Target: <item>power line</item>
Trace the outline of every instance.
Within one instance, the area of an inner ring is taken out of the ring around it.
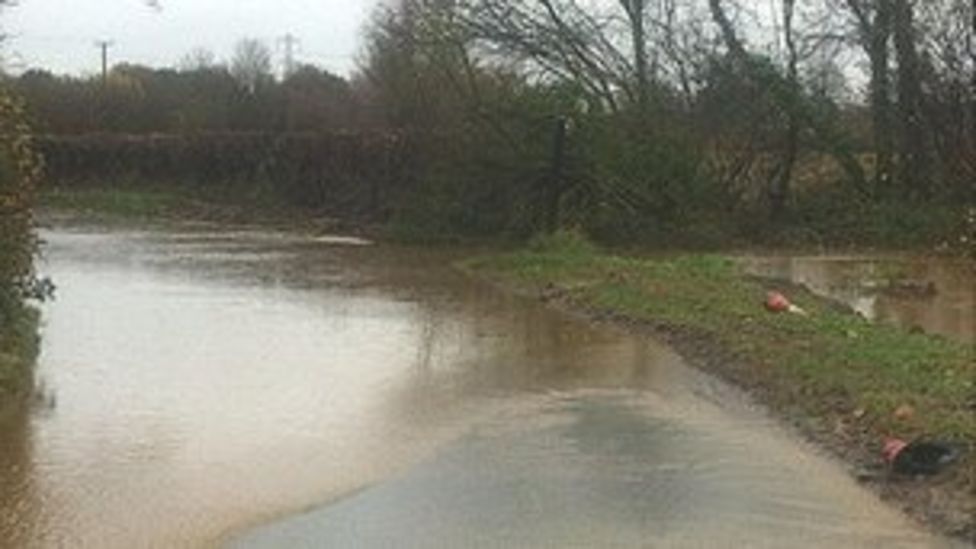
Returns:
[[[69,35],[26,33],[12,33],[6,36],[13,42],[53,43],[80,43],[87,42],[92,38],[89,36],[73,35]]]

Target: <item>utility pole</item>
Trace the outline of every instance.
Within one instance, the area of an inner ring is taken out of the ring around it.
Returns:
[[[108,80],[108,50],[115,44],[111,41],[107,40],[99,40],[95,43],[101,52],[101,57],[102,77],[103,85],[107,86]]]
[[[295,53],[296,47],[300,45],[300,41],[297,37],[290,33],[286,33],[280,40],[284,44],[285,52],[284,67],[283,78],[287,79],[289,77],[294,73],[295,65]]]

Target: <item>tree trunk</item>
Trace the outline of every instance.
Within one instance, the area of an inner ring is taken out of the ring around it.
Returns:
[[[899,153],[900,157],[899,166],[900,183],[909,194],[921,197],[929,197],[931,189],[927,177],[927,171],[929,166],[921,110],[922,93],[919,79],[918,60],[914,27],[914,7],[910,0],[894,0],[894,15],[893,24],[895,48],[898,62],[898,72],[897,81],[900,134]]]
[[[798,74],[798,55],[793,33],[793,25],[795,0],[784,0],[783,5],[784,36],[788,54],[787,67],[787,90],[785,107],[787,119],[787,126],[783,154],[779,168],[770,188],[770,213],[773,221],[782,221],[785,217],[792,190],[792,179],[799,148],[800,123],[799,116],[799,99],[800,89]]]
[[[734,59],[742,63],[746,63],[748,55],[743,45],[739,40],[734,27],[731,21],[728,17],[720,0],[709,0],[709,6],[713,19],[719,27],[726,45],[729,49]]]
[[[789,55],[786,80],[779,83],[757,82],[762,85],[773,85],[782,88],[774,99],[787,121],[784,147],[779,165],[769,182],[768,195],[770,203],[770,215],[775,220],[783,220],[791,192],[791,184],[795,163],[798,155],[800,131],[805,121],[812,126],[818,126],[803,110],[798,74],[798,55],[793,34],[793,20],[795,0],[785,0],[783,6],[785,23],[784,27]],[[749,78],[754,78],[748,55],[722,5],[721,0],[709,0],[712,16],[719,28],[732,57],[739,64]]]
[[[638,108],[641,113],[645,114],[649,99],[649,82],[645,16],[646,0],[621,0],[628,18],[631,29],[632,46],[634,51],[634,63]]]
[[[871,81],[870,86],[874,141],[876,157],[875,188],[880,189],[891,181],[893,143],[891,121],[891,86],[889,52],[892,20],[891,0],[878,0],[875,17],[865,37],[865,44],[867,48],[871,67]]]
[[[552,147],[552,162],[550,168],[550,172],[545,191],[545,210],[544,215],[545,231],[552,233],[560,229],[561,217],[560,211],[563,191],[564,191],[565,153],[568,125],[568,119],[558,116],[555,125]]]

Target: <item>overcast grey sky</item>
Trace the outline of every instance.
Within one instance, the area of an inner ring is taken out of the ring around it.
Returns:
[[[278,38],[289,32],[301,39],[297,57],[299,61],[311,62],[346,75],[353,67],[362,28],[378,0],[161,0],[162,10],[149,9],[142,0],[19,0],[19,5],[4,11],[0,26],[10,37],[5,52],[7,68],[15,73],[34,66],[75,74],[89,74],[99,71],[99,54],[94,43],[98,39],[114,40],[111,56],[113,63],[126,61],[156,66],[175,65],[184,54],[197,47],[210,48],[221,60],[229,57],[235,42],[242,37],[255,37],[263,40],[276,51],[276,61],[280,61],[282,49]]]

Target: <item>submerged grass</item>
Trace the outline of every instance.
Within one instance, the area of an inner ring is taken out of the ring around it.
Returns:
[[[595,250],[573,234],[565,233],[537,242],[524,251],[474,259],[463,267],[515,288],[557,297],[571,307],[694,336],[720,349],[723,358],[709,368],[747,387],[758,389],[768,403],[792,419],[829,437],[850,439],[845,443],[871,446],[888,433],[905,438],[934,437],[976,444],[976,354],[971,346],[869,322],[799,288],[791,288],[790,299],[808,312],[810,316],[768,314],[761,305],[769,283],[743,275],[732,260],[712,255],[677,256],[659,260],[615,256]],[[969,457],[957,477],[962,489],[976,498],[976,461]],[[894,413],[907,405],[915,411],[911,414]]]

